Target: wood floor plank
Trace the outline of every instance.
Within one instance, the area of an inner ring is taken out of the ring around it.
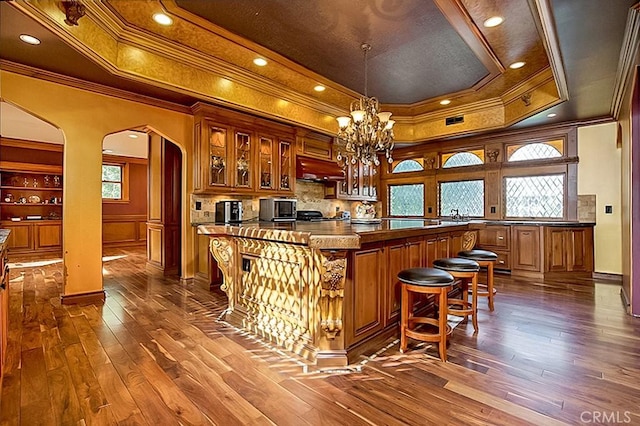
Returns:
[[[68,367],[65,364],[57,369],[47,371],[47,379],[49,390],[49,396],[54,415],[55,423],[59,425],[74,424],[78,424],[82,422],[84,418],[71,377]]]
[[[620,285],[588,279],[548,280],[524,280],[497,274],[495,311],[491,312],[483,300],[478,313],[480,331],[475,335],[470,324],[459,324],[450,338],[447,364],[436,359],[435,345],[413,345],[408,353],[400,353],[395,335],[373,356],[361,356],[358,368],[338,373],[323,372],[270,344],[248,337],[218,318],[226,307],[226,295],[218,289],[210,290],[171,277],[148,274],[145,269],[146,253],[138,249],[111,249],[118,259],[105,262],[105,304],[62,305],[59,298],[63,279],[61,263],[31,267],[27,261],[10,269],[9,344],[0,400],[0,425],[45,424],[142,424],[156,426],[174,424],[267,425],[398,425],[402,424],[501,425],[581,424],[585,412],[617,413],[640,425],[640,322],[626,314],[619,298]]]

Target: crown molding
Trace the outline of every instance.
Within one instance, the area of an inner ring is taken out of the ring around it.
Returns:
[[[44,70],[0,59],[0,70],[8,72],[18,74],[59,84],[99,94],[141,103],[148,105],[170,110],[181,113],[190,114],[191,112],[190,107],[127,91],[107,86]]]
[[[617,120],[619,117],[622,106],[624,102],[625,94],[631,82],[631,78],[634,72],[634,68],[637,63],[637,57],[640,44],[640,3],[636,3],[629,11],[623,42],[619,58],[613,97],[610,111],[612,116]]]
[[[542,33],[544,46],[548,57],[560,100],[564,101],[569,99],[569,93],[565,70],[556,30],[550,0],[530,0],[531,7],[533,11],[537,12],[538,20],[534,20],[539,27],[539,33]]]

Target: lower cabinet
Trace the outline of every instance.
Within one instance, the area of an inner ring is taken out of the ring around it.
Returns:
[[[195,278],[203,287],[209,289],[220,286],[223,282],[222,272],[218,266],[209,249],[210,237],[205,235],[198,234],[196,238],[197,243],[196,256],[194,260],[196,270],[195,271]]]
[[[397,278],[398,273],[407,268],[431,266],[434,259],[454,256],[459,250],[457,240],[461,242],[464,231],[452,231],[435,234],[403,238],[367,244],[351,254],[347,262],[351,284],[347,286],[345,291],[346,315],[350,315],[349,321],[344,321],[350,326],[345,332],[346,346],[352,346],[394,326],[399,321],[401,304],[401,285]],[[415,310],[426,308],[430,300],[426,297],[416,297],[413,301]]]
[[[9,274],[7,252],[6,248],[0,245],[0,386],[4,375],[4,370],[8,337],[9,305]]]
[[[345,303],[350,307],[345,310],[345,315],[351,317],[343,323],[349,326],[345,330],[345,338],[347,345],[359,342],[380,332],[384,326],[385,287],[388,287],[385,274],[386,263],[384,245],[380,243],[372,243],[364,246],[351,255],[352,285],[345,287]]]
[[[481,249],[485,249],[493,252],[497,254],[498,258],[494,266],[495,269],[502,270],[512,270],[511,259],[511,227],[504,225],[478,225],[477,247]]]
[[[539,226],[512,226],[512,246],[511,267],[512,271],[522,270],[539,272],[541,269],[541,261],[542,257],[541,248],[541,233],[543,228]]]
[[[62,247],[62,222],[58,220],[41,220],[37,221],[23,221],[19,222],[7,221],[0,221],[0,227],[11,230],[7,244],[9,252],[24,255],[38,255],[45,253],[61,255]]]
[[[594,268],[593,241],[593,227],[583,227],[569,228],[545,227],[545,257],[544,272],[592,272]]]

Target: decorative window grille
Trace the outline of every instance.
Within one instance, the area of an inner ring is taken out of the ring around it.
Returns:
[[[510,162],[523,161],[552,158],[562,157],[562,141],[556,141],[541,143],[530,143],[525,145],[515,146],[508,147],[508,161]]]
[[[424,169],[421,163],[415,160],[403,160],[398,163],[394,168],[392,173],[399,173],[416,171],[420,171],[424,170]]]
[[[440,182],[440,216],[447,216],[451,215],[452,210],[457,210],[459,215],[473,217],[484,217],[484,180],[469,180],[465,181]]]
[[[424,217],[424,184],[404,184],[402,185],[389,185],[389,214],[392,216],[415,216]]]
[[[484,163],[483,156],[483,151],[475,151],[463,152],[451,154],[443,154],[442,157],[443,163],[442,168],[464,167],[465,166],[480,165]]]
[[[519,177],[509,177],[505,178],[505,193],[506,217],[547,218],[564,218],[564,175],[560,174],[558,175],[535,176]]]

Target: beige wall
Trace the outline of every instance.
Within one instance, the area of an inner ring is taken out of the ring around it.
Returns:
[[[99,291],[103,289],[102,272],[102,213],[101,180],[102,146],[104,137],[114,132],[147,126],[178,145],[183,152],[183,156],[182,251],[183,278],[193,277],[193,263],[194,231],[189,225],[187,196],[192,190],[192,178],[186,175],[192,168],[192,148],[193,120],[192,116],[144,104],[99,94],[21,75],[2,71],[0,75],[0,95],[2,99],[62,129],[65,140],[64,154],[63,243],[64,281],[63,292],[65,296]]]
[[[596,195],[596,226],[594,231],[595,255],[595,271],[601,273],[622,274],[622,236],[621,232],[622,220],[621,189],[621,150],[616,147],[617,123],[609,123],[594,126],[582,127],[578,129],[578,154],[579,158],[578,177],[578,195]],[[612,205],[614,214],[605,214],[605,205]]]

